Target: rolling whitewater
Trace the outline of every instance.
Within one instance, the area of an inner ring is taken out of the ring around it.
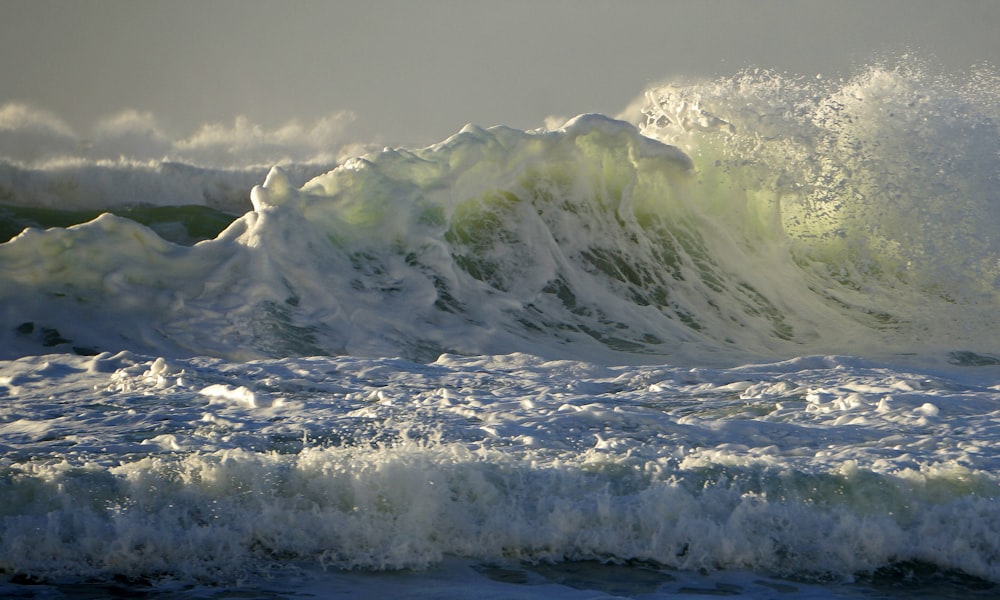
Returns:
[[[948,77],[903,60],[899,66],[871,66],[846,79],[802,78],[757,69],[710,81],[668,83],[651,88],[618,116],[582,115],[541,130],[467,126],[437,145],[370,152],[338,162],[219,168],[170,162],[0,162],[0,556],[1,592],[20,598],[127,592],[196,599],[232,589],[261,597],[414,594],[430,597],[655,597],[728,594],[744,597],[897,597],[996,594],[1000,583],[1000,353],[995,315],[1000,305],[1000,76],[991,66]]]

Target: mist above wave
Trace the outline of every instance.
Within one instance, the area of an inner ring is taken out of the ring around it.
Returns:
[[[100,119],[86,132],[78,132],[57,115],[25,104],[11,103],[0,107],[0,160],[23,166],[38,168],[66,163],[118,161],[142,163],[152,161],[180,162],[202,167],[219,168],[239,168],[295,162],[332,162],[346,141],[346,130],[355,117],[350,111],[337,111],[309,122],[293,119],[277,126],[266,126],[241,115],[229,122],[207,122],[191,134],[179,134],[169,130],[149,111],[126,110]]]

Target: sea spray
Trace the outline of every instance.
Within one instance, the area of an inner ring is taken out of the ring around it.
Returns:
[[[702,181],[723,212],[744,205],[747,212],[767,215],[787,235],[792,253],[801,264],[851,288],[871,294],[870,303],[896,304],[913,290],[948,301],[994,304],[997,278],[997,178],[1000,174],[1000,110],[987,90],[996,88],[996,70],[981,65],[962,77],[944,77],[911,57],[894,66],[873,66],[846,80],[831,81],[790,76],[760,69],[705,83],[667,85],[652,89],[627,113],[645,134],[685,149],[693,159]],[[872,293],[880,288],[890,301]]]

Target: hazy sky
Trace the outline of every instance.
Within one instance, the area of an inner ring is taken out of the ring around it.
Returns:
[[[369,1],[243,0],[0,0],[0,106],[18,103],[55,115],[81,136],[102,119],[129,110],[154,116],[159,126],[187,136],[206,123],[229,123],[239,116],[272,129],[298,118],[303,124],[348,110],[353,116],[346,133],[357,140],[397,144],[426,144],[442,139],[467,123],[534,128],[548,115],[570,116],[584,112],[618,113],[647,86],[679,75],[727,75],[749,65],[802,74],[844,75],[858,65],[911,50],[953,71],[981,62],[1000,63],[1000,0],[699,0],[373,0]]]

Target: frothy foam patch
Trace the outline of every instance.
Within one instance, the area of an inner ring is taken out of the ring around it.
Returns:
[[[445,357],[431,365],[403,361],[320,358],[240,363],[201,359],[166,360],[123,354],[115,356],[35,358],[3,363],[4,424],[0,487],[3,510],[0,563],[7,572],[79,577],[163,575],[224,580],[265,571],[274,560],[363,569],[429,568],[452,556],[499,565],[522,561],[637,561],[686,570],[748,569],[783,576],[848,579],[901,561],[921,562],[997,581],[995,560],[1000,519],[996,457],[983,449],[998,435],[993,389],[944,377],[896,370],[837,356],[721,370],[662,367],[601,367],[585,363],[546,361],[526,355],[469,358]]]

